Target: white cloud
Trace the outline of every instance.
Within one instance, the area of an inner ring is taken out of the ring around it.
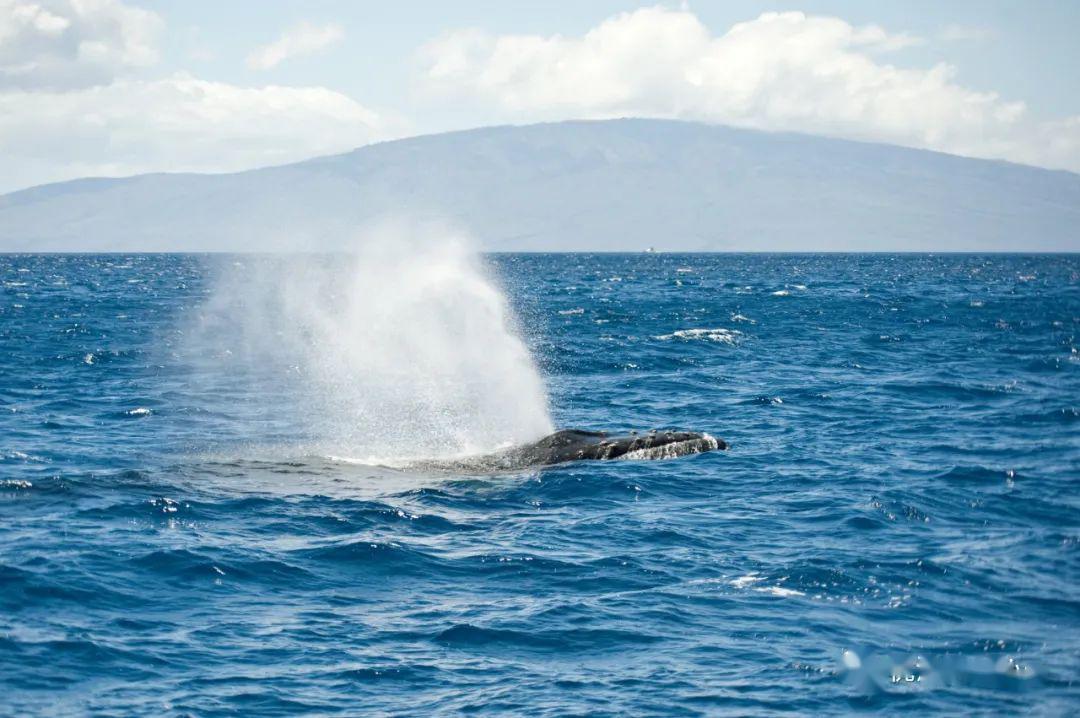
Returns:
[[[248,55],[246,62],[249,68],[257,70],[268,70],[293,57],[318,53],[341,41],[345,35],[340,25],[332,24],[317,26],[307,22],[303,22],[283,33],[276,41],[258,48]]]
[[[1029,121],[1024,103],[1004,101],[995,93],[972,90],[954,82],[955,69],[944,63],[925,69],[900,68],[881,59],[884,54],[920,41],[873,25],[857,27],[837,18],[808,16],[798,12],[766,13],[715,37],[691,11],[653,7],[613,16],[580,37],[524,35],[493,36],[473,29],[448,33],[422,47],[420,90],[428,99],[477,101],[503,119],[526,121],[585,117],[648,116],[702,120],[764,129],[797,131],[895,143],[977,156],[1001,158],[1080,170],[1076,123],[1069,119],[1052,126]],[[1045,142],[1047,133],[1067,133],[1052,143]]]
[[[389,131],[386,119],[342,94],[322,87],[241,87],[180,74],[158,79],[140,79],[132,73],[157,61],[157,37],[164,25],[156,14],[111,0],[0,0],[0,185],[0,193],[40,183],[86,176],[118,176],[154,171],[228,171],[300,160],[317,155],[342,151],[386,137]],[[276,61],[331,41],[341,30],[328,27],[293,39],[277,50]]]
[[[950,24],[941,29],[938,36],[941,40],[948,42],[983,42],[994,38],[995,34],[993,30],[985,27]]]
[[[163,25],[161,19],[153,12],[125,5],[115,0],[0,0],[0,88],[49,89],[79,88],[106,83],[127,70],[151,65],[157,61],[156,39]]]
[[[270,86],[250,89],[181,75],[149,81],[121,79],[107,85],[66,92],[24,91],[0,92],[0,154],[5,160],[0,192],[46,182],[85,176],[117,176],[152,171],[227,171],[300,160],[321,154],[343,151],[384,137],[388,130],[384,119],[344,95],[324,88]]]

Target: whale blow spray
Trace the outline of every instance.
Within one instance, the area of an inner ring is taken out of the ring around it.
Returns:
[[[308,450],[388,463],[413,459],[469,455],[532,440],[553,430],[544,384],[527,348],[516,330],[516,321],[503,294],[486,273],[468,237],[441,227],[395,225],[364,233],[349,254],[245,256],[225,267],[193,334],[217,347],[216,355],[235,377],[250,380],[258,395],[302,416],[302,442]]]

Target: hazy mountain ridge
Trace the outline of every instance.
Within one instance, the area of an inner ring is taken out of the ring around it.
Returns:
[[[662,120],[615,120],[488,128],[413,138],[367,146],[348,153],[281,166],[223,175],[152,174],[120,179],[84,179],[32,188],[0,197],[0,251],[158,251],[332,249],[345,246],[357,227],[386,216],[448,220],[472,230],[487,250],[637,250],[651,245],[664,250],[791,250],[1080,251],[1080,175],[886,145]]]

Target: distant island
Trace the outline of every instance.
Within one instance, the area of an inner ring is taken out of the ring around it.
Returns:
[[[86,179],[47,185],[0,196],[0,251],[178,251],[335,250],[359,227],[382,218],[445,219],[471,231],[486,251],[770,251],[1080,251],[1080,175],[888,145],[666,120],[622,119],[495,127],[425,136],[371,145],[340,155],[231,174],[151,174],[119,179]]]

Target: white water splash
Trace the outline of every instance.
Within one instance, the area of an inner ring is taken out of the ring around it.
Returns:
[[[441,227],[396,225],[365,232],[351,254],[244,257],[226,268],[195,332],[203,343],[212,336],[218,357],[228,357],[231,365],[274,376],[282,384],[264,389],[285,392],[310,424],[307,450],[381,463],[476,454],[532,440],[552,431],[545,388],[530,353],[516,331],[515,321],[505,297],[487,275],[468,237]]]

